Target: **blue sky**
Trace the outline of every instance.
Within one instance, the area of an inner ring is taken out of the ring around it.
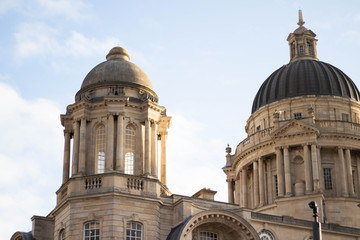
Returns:
[[[289,61],[289,52],[286,40],[288,34],[297,28],[298,8],[302,9],[306,27],[315,32],[319,41],[317,47],[319,59],[340,68],[359,86],[360,74],[359,62],[360,44],[360,4],[357,0],[342,2],[330,0],[308,1],[272,0],[262,1],[147,1],[17,0],[0,0],[0,127],[3,132],[0,138],[0,163],[4,170],[0,177],[0,239],[9,239],[14,231],[31,231],[31,215],[46,215],[55,207],[55,192],[61,184],[63,151],[63,135],[59,115],[65,112],[66,106],[74,102],[74,97],[87,73],[96,65],[104,60],[109,50],[116,45],[124,47],[128,52],[132,61],[147,73],[160,100],[159,104],[165,106],[173,120],[168,139],[168,186],[173,193],[191,195],[204,186],[218,191],[217,200],[226,201],[226,188],[225,175],[221,169],[225,162],[225,149],[227,142],[234,149],[239,142],[246,137],[244,127],[251,112],[252,101],[262,82],[274,71]]]

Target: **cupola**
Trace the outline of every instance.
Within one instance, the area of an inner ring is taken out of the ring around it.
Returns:
[[[305,23],[302,16],[302,12],[303,11],[299,10],[299,20],[297,24],[300,26],[292,33],[290,33],[287,39],[289,43],[290,51],[290,62],[294,62],[294,61],[307,59],[314,60],[318,60],[316,50],[316,45],[317,39],[315,39],[316,35],[315,33],[308,29],[303,26]]]

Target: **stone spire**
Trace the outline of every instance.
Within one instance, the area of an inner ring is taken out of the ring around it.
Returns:
[[[287,39],[289,43],[290,51],[290,62],[293,62],[299,60],[309,59],[314,60],[318,60],[316,50],[316,45],[317,39],[315,39],[316,35],[315,33],[308,29],[303,26],[305,23],[303,20],[302,12],[303,11],[299,10],[299,19],[297,24],[300,26],[292,33],[290,33]]]
[[[299,10],[299,20],[297,24],[301,27],[306,23],[303,21],[302,13],[302,10]]]

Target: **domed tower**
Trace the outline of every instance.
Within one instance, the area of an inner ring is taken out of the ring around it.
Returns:
[[[64,127],[65,140],[63,174],[63,184],[57,192],[57,205],[51,215],[55,220],[55,236],[61,235],[61,231],[72,239],[96,239],[97,234],[112,240],[111,236],[125,236],[127,229],[132,234],[143,234],[148,231],[147,236],[156,239],[159,219],[155,219],[153,212],[159,211],[160,196],[166,196],[171,194],[166,185],[166,145],[167,131],[170,125],[171,117],[166,116],[166,109],[158,104],[158,98],[147,75],[137,66],[129,61],[130,57],[122,47],[114,47],[106,57],[107,61],[103,62],[96,66],[88,73],[75,97],[75,103],[68,106],[65,114],[61,116],[61,122]],[[97,233],[101,224],[103,232]],[[86,238],[86,234],[90,235],[96,238]],[[158,143],[161,150],[158,154]]]
[[[290,48],[290,62],[272,73],[261,86],[253,101],[252,112],[245,127],[248,137],[238,144],[235,153],[231,155],[231,148],[227,148],[227,158],[226,165],[223,169],[227,176],[229,202],[235,203],[245,208],[250,208],[257,212],[282,216],[286,215],[311,221],[312,215],[307,213],[309,201],[316,201],[320,209],[320,217],[323,222],[339,224],[354,227],[360,227],[360,216],[351,212],[359,211],[358,205],[360,201],[360,126],[359,122],[360,112],[359,92],[353,81],[339,69],[327,63],[317,60],[315,35],[312,31],[305,28],[301,11],[299,11],[299,27],[287,37]],[[342,214],[337,213],[341,207]]]

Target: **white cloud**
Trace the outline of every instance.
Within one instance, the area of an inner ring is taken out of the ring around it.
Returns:
[[[65,45],[63,46],[65,51],[68,55],[77,56],[90,56],[96,54],[103,54],[108,51],[113,47],[114,47],[116,42],[118,42],[118,39],[110,37],[102,41],[100,41],[95,38],[88,38],[79,32],[73,31],[70,38],[66,41]]]
[[[167,150],[168,181],[167,184],[172,193],[190,196],[204,187],[217,191],[216,200],[223,201],[227,201],[225,175],[221,169],[225,163],[225,154],[224,150],[225,142],[220,139],[204,137],[206,132],[211,132],[211,129],[207,129],[207,126],[195,121],[190,120],[181,115],[172,114],[172,125],[169,131]]]
[[[21,0],[4,0],[0,1],[0,14],[2,14],[11,10],[19,8],[21,5]]]
[[[81,19],[87,17],[81,12],[86,6],[86,4],[81,0],[37,0],[37,2],[42,9],[43,7],[43,13],[47,16],[64,16],[71,19],[76,20]]]
[[[57,54],[61,52],[60,49],[61,47],[57,40],[58,34],[57,30],[46,25],[42,23],[22,23],[15,34],[16,48],[16,58],[21,59],[26,58],[32,56],[44,56],[48,54]]]
[[[28,100],[24,99],[10,86],[0,82],[0,106],[1,110],[0,127],[2,130],[0,141],[1,150],[0,159],[0,164],[3,170],[0,176],[0,221],[0,239],[9,239],[13,233],[20,230],[25,231],[31,230],[31,223],[30,219],[32,215],[46,215],[55,205],[55,198],[54,191],[61,185],[61,175],[63,140],[62,128],[59,119],[60,110],[53,102],[43,99]]]
[[[113,47],[119,40],[115,38],[111,37],[101,40],[87,37],[76,31],[72,31],[71,36],[64,40],[61,39],[61,33],[57,30],[46,25],[46,24],[39,22],[34,23],[22,23],[15,34],[16,48],[15,46],[16,57],[19,61],[29,58],[33,58],[39,56],[44,57],[49,56],[54,57],[73,56],[71,57],[84,56],[91,56],[104,53]]]

